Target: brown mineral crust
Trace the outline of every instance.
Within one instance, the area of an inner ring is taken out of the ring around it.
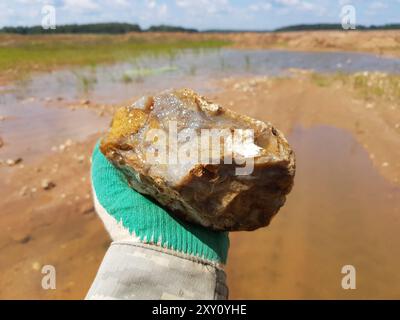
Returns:
[[[292,188],[295,171],[295,161],[294,154],[283,135],[271,125],[231,111],[209,101],[188,89],[166,91],[152,97],[144,97],[129,107],[120,108],[114,116],[109,133],[102,141],[100,148],[104,155],[125,174],[131,187],[137,191],[150,196],[179,217],[215,230],[226,230],[231,231],[252,230],[268,225],[271,219],[285,202],[286,196]],[[150,147],[150,142],[145,142],[144,138],[149,129],[156,128],[168,132],[167,122],[175,119],[179,131],[188,127],[194,127],[198,130],[214,128],[221,129],[254,129],[254,142],[260,149],[254,160],[254,171],[249,175],[236,175],[235,170],[238,166],[234,160],[232,164],[224,164],[222,158],[220,164],[193,164],[191,168],[177,165],[147,163],[144,156],[146,148]]]

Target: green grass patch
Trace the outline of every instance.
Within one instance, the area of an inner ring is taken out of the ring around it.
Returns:
[[[321,87],[327,87],[331,85],[335,79],[336,78],[332,76],[328,76],[324,74],[314,73],[312,73],[311,76],[311,80],[317,85]]]
[[[323,87],[327,87],[333,85],[334,83],[354,89],[360,97],[364,99],[382,98],[391,101],[400,100],[400,75],[380,72],[358,72],[351,74],[342,73],[330,74],[323,74],[313,73],[311,76],[312,81],[317,85]]]
[[[229,44],[229,42],[216,40],[198,39],[169,39],[167,35],[161,38],[157,37],[147,39],[142,37],[103,36],[87,36],[50,37],[32,37],[28,36],[16,39],[16,41],[4,41],[5,44],[0,45],[0,71],[3,76],[7,74],[12,78],[18,78],[28,75],[34,71],[44,71],[53,70],[61,67],[85,65],[94,65],[133,59],[145,54],[157,56],[167,54],[172,60],[179,50],[188,49],[200,50],[211,48],[218,48]]]

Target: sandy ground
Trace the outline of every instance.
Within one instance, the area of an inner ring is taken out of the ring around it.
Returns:
[[[211,98],[232,109],[274,124],[293,140],[299,163],[296,185],[285,206],[269,228],[252,233],[231,233],[231,247],[227,271],[232,298],[399,298],[400,280],[397,271],[400,266],[396,248],[400,241],[397,235],[399,226],[400,136],[400,106],[398,101],[389,105],[383,98],[365,101],[351,89],[336,83],[325,87],[317,85],[307,73],[297,72],[293,78],[272,79],[268,78],[228,79],[219,84],[222,89]],[[91,198],[89,174],[91,149],[100,134],[89,137],[84,143],[66,143],[62,151],[52,152],[31,164],[18,164],[12,167],[1,167],[0,191],[3,196],[0,200],[0,225],[4,226],[0,238],[0,298],[79,299],[84,297],[108,246],[110,240],[94,211]],[[347,263],[353,263],[360,267],[360,288],[349,293],[340,288],[340,267]],[[42,290],[40,269],[46,264],[54,265],[57,270],[57,290]],[[326,145],[317,139],[319,135],[336,144],[326,152]],[[307,133],[307,128],[324,125],[321,131]],[[355,160],[342,152],[344,147],[348,147]],[[332,133],[339,136],[340,140],[329,140]],[[304,146],[301,138],[309,139]],[[300,139],[294,136],[300,129]],[[325,128],[339,128],[337,132]],[[378,212],[382,218],[375,219]]]
[[[298,166],[295,186],[286,204],[269,228],[250,233],[232,233],[227,272],[231,298],[399,298],[400,284],[398,249],[400,242],[398,232],[400,225],[400,100],[383,97],[365,97],[339,81],[333,81],[326,85],[319,85],[308,72],[296,71],[292,77],[277,79],[266,78],[228,79],[215,85],[221,89],[211,98],[232,109],[266,121],[270,121],[287,135],[297,154]],[[82,299],[88,290],[110,241],[93,208],[90,189],[90,152],[100,133],[87,138],[84,142],[68,142],[56,151],[51,151],[32,162],[22,162],[11,167],[3,163],[0,167],[0,224],[3,228],[0,237],[0,298],[49,299]],[[258,33],[197,35],[190,36],[223,38],[233,41],[233,46],[241,48],[273,48],[310,51],[359,51],[391,56],[400,56],[400,31],[346,32],[328,32]],[[356,265],[358,272],[358,288],[353,291],[341,290],[341,267],[346,264]],[[41,267],[46,264],[55,265],[57,272],[57,290],[43,290],[41,286]],[[9,37],[0,35],[1,45],[16,41],[23,41],[23,37]],[[91,105],[99,117],[111,117],[109,110]],[[0,152],[9,148],[9,141],[0,141]],[[129,34],[124,37],[142,37],[144,34]],[[179,34],[173,36],[184,38],[189,35]]]
[[[228,35],[228,39],[231,39],[236,47],[249,48],[279,48],[292,50],[309,51],[343,51],[368,52],[381,55],[396,56],[400,56],[400,31],[370,31],[366,32],[358,31],[316,31],[312,32],[290,32],[268,33],[254,33],[232,34]],[[224,35],[218,35],[220,38]]]

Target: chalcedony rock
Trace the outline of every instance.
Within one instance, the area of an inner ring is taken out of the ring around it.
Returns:
[[[140,193],[148,195],[179,218],[216,230],[238,231],[243,230],[253,230],[267,225],[283,204],[292,187],[295,173],[295,160],[294,153],[282,133],[270,124],[231,111],[211,102],[189,89],[168,90],[156,95],[143,97],[131,106],[120,108],[114,115],[110,130],[101,142],[100,148],[103,154],[118,168],[124,173],[130,186]]]

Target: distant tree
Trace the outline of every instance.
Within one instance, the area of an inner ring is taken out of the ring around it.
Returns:
[[[92,24],[75,24],[57,25],[56,29],[44,29],[40,26],[35,26],[27,27],[23,26],[11,27],[3,27],[0,32],[5,33],[13,33],[25,35],[34,34],[76,34],[85,33],[122,34],[130,32],[139,32],[143,31],[158,32],[187,32],[191,33],[200,32],[196,29],[180,27],[181,26],[160,25],[152,26],[146,30],[142,30],[138,24],[120,23],[94,23]],[[321,23],[319,24],[302,24],[283,27],[273,30],[274,32],[295,31],[329,30],[342,30],[342,26],[339,24],[333,24]],[[379,26],[372,25],[368,26],[357,25],[357,30],[383,30],[400,29],[400,24],[393,23]],[[243,30],[233,30],[225,29],[223,30],[211,29],[203,32],[220,32],[224,33],[239,32],[267,32],[267,30],[263,31]]]
[[[147,29],[147,31],[154,32],[185,32],[194,33],[199,31],[196,29],[186,28],[177,26],[163,25],[160,25],[156,26],[151,26],[151,27]]]
[[[55,29],[44,29],[40,26],[25,27],[21,26],[15,27],[3,27],[0,31],[4,33],[29,34],[61,34],[70,33],[74,34],[85,33],[100,33],[115,34],[119,34],[136,31],[136,32],[140,32],[141,30],[140,26],[136,24],[120,23],[95,23],[93,24],[77,24],[57,25]]]
[[[278,32],[287,31],[301,31],[324,30],[341,30],[343,29],[341,24],[331,24],[321,23],[319,24],[303,24],[288,26],[276,29],[274,31]],[[396,29],[400,29],[400,24],[387,24],[385,25],[377,26],[373,25],[369,26],[358,25],[357,24],[356,29],[361,30],[383,30]]]

